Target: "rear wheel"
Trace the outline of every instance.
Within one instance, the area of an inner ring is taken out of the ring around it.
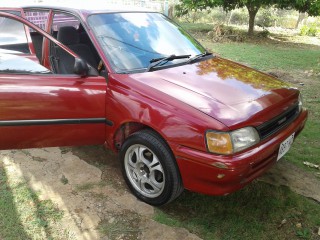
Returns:
[[[156,133],[150,130],[142,130],[131,135],[123,144],[120,153],[120,157],[122,165],[122,170],[125,180],[133,194],[146,203],[153,205],[162,205],[171,201],[180,195],[183,189],[180,174],[175,160],[169,148],[163,139]]]

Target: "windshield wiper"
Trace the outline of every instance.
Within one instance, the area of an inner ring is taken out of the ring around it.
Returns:
[[[187,64],[192,63],[196,60],[203,57],[208,56],[213,54],[209,52],[205,52],[200,54],[194,56],[194,57],[191,58],[186,62]]]
[[[152,59],[151,58],[150,63],[147,69],[147,72],[151,71],[153,68],[161,64],[162,63],[170,61],[177,59],[181,59],[188,58],[192,55],[174,55],[175,54],[165,57]]]

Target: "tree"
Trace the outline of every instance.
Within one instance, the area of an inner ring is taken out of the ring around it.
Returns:
[[[302,13],[307,13],[312,16],[320,16],[320,0],[181,0],[181,3],[178,8],[178,12],[182,15],[188,13],[189,10],[201,10],[209,8],[213,8],[218,6],[222,6],[225,11],[230,11],[234,9],[239,8],[246,7],[248,11],[249,15],[249,23],[248,34],[253,36],[255,22],[255,18],[258,12],[261,7],[265,7],[274,6],[278,8],[285,9],[294,9]]]
[[[222,6],[224,10],[228,12],[237,8],[239,8],[246,7],[248,11],[249,15],[249,24],[248,33],[249,35],[253,35],[254,29],[255,18],[259,9],[262,7],[266,7],[272,5],[273,1],[274,0],[182,0],[180,5],[179,8],[181,14],[185,13],[189,10],[195,10],[199,9],[203,10],[204,9],[211,8],[219,6]]]
[[[299,11],[299,17],[297,21],[295,29],[296,28],[298,28],[301,21],[303,21],[307,16],[307,14],[311,16],[319,16],[320,14],[320,1],[318,0],[283,0],[281,1],[277,1],[276,6],[277,7],[283,9],[293,9]]]
[[[276,6],[276,7],[284,9],[294,9],[300,12],[301,13],[308,13],[308,15],[313,16],[319,16],[320,14],[320,1],[318,0],[279,0],[275,2]]]
[[[306,19],[307,15],[305,12],[299,12],[299,16],[296,23],[295,28],[296,29],[298,29],[301,22],[303,22],[304,19]]]

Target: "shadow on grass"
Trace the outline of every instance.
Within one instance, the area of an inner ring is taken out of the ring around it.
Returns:
[[[245,188],[228,196],[206,196],[186,191],[176,201],[157,210],[156,220],[163,223],[175,226],[184,227],[190,231],[205,239],[292,239],[296,239],[300,231],[305,234],[307,239],[316,239],[317,235],[317,227],[320,223],[320,209],[318,204],[307,199],[292,192],[287,188],[274,186],[260,182],[255,182]],[[301,222],[301,228],[295,227]]]
[[[231,30],[231,33],[225,33],[226,36],[231,35],[238,35],[243,36],[242,41],[249,43],[259,43],[275,45],[282,45],[288,47],[309,49],[312,48],[316,49],[320,49],[320,38],[318,37],[303,36],[290,34],[284,32],[274,33],[276,32],[255,31],[253,36],[248,36],[247,29],[243,29],[232,26],[226,26],[224,25],[219,27]],[[214,30],[217,26],[216,24],[204,23],[191,23],[182,22],[178,23],[192,35],[199,38],[204,38],[209,39],[208,33]],[[220,39],[223,43],[225,41],[229,42],[231,41],[228,37]]]
[[[22,224],[20,217],[16,209],[15,199],[12,193],[12,191],[8,183],[8,179],[6,175],[5,171],[1,165],[0,167],[0,239],[31,239],[30,235],[26,233]]]
[[[51,201],[40,201],[37,196],[37,194],[30,189],[24,181],[12,181],[2,166],[0,166],[0,239],[15,239],[13,240],[22,239],[52,239],[51,230],[48,222],[54,219],[58,219],[62,217],[62,213],[57,211],[54,207]]]

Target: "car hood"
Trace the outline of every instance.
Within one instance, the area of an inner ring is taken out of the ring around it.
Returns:
[[[270,110],[290,96],[294,95],[297,92],[290,89],[288,84],[280,80],[258,71],[231,61],[216,57],[211,59],[192,64],[183,65],[178,67],[174,67],[146,73],[132,74],[131,77],[140,82],[158,90],[165,94],[175,98],[193,107],[218,120],[229,127],[253,118],[260,114],[265,110]],[[266,120],[263,117],[256,121],[257,126]],[[279,111],[273,113],[275,115],[284,110],[280,107]]]

